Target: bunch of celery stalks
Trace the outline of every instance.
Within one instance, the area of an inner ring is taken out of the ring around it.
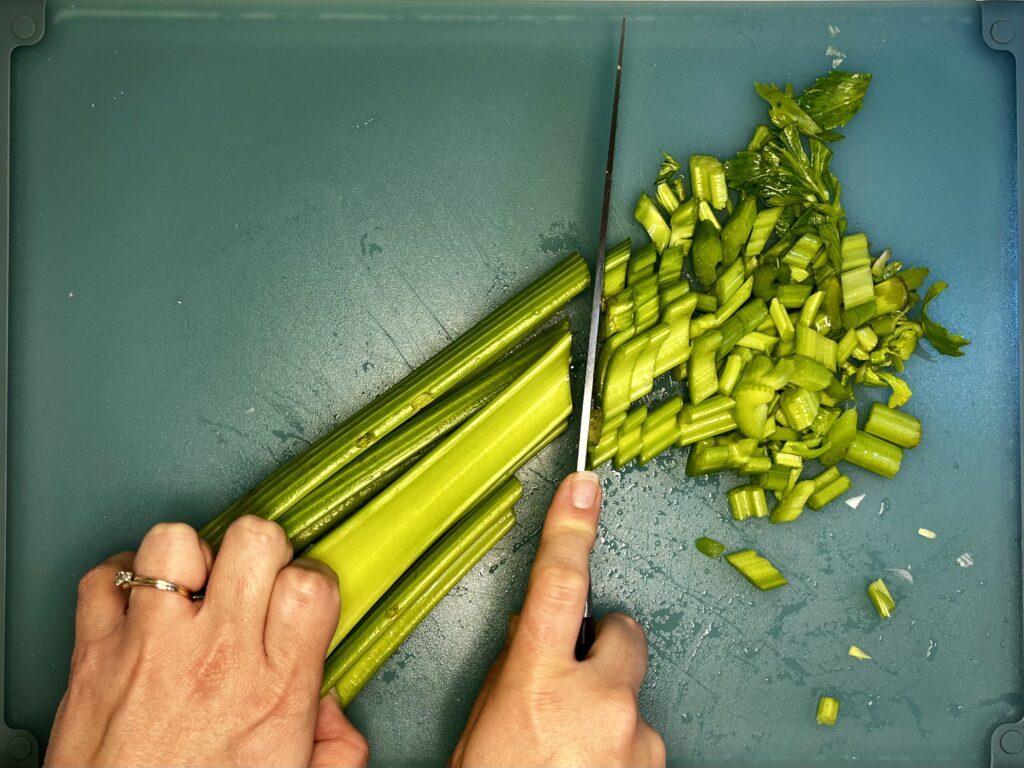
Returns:
[[[859,110],[871,76],[833,71],[796,97],[790,87],[756,86],[769,105],[770,123],[757,127],[749,147],[724,164],[709,155],[691,156],[689,196],[675,160],[666,154],[652,197],[642,193],[634,213],[651,240],[636,250],[628,240],[609,250],[605,272],[601,340],[590,448],[590,465],[645,463],[669,448],[690,446],[685,472],[691,476],[733,470],[748,481],[728,493],[735,520],[769,517],[772,523],[792,522],[809,506],[818,510],[850,489],[850,480],[836,466],[844,460],[891,478],[899,471],[903,451],[920,443],[921,424],[899,408],[911,395],[900,373],[922,336],[943,354],[958,355],[967,342],[928,318],[928,303],[947,286],[938,282],[918,301],[927,269],[905,269],[886,252],[872,257],[865,234],[848,233],[828,144],[842,138],[836,131]],[[589,266],[574,252],[434,357],[274,473],[203,528],[200,534],[216,548],[230,523],[247,513],[282,524],[296,552],[327,562],[339,575],[342,608],[325,667],[323,693],[334,687],[347,705],[425,616],[515,523],[513,507],[523,493],[515,472],[564,431],[571,411],[569,324],[552,320],[590,284]],[[751,549],[725,556],[753,585],[766,591],[787,583],[779,570]],[[892,388],[889,405],[874,404],[861,430],[854,401],[853,384]],[[868,591],[883,617],[896,607],[880,579]],[[699,550],[717,559],[725,547],[701,538]],[[826,469],[811,479],[801,479],[806,465],[816,458]],[[656,380],[665,381],[672,396],[651,403]]]

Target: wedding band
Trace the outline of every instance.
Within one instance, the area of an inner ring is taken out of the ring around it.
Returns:
[[[138,576],[129,571],[119,571],[116,575],[114,585],[123,589],[129,590],[135,587],[151,587],[163,591],[174,592],[190,600],[195,600],[202,596],[198,593],[194,594],[189,590],[173,582],[167,580]]]

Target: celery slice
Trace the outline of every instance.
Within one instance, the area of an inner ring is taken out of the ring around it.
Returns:
[[[800,481],[784,494],[772,511],[769,521],[774,524],[791,522],[800,517],[808,500],[815,490],[814,481]]]
[[[688,388],[691,403],[698,404],[718,392],[718,381],[715,361],[717,351],[722,341],[722,334],[718,331],[710,331],[693,341],[690,357],[688,363]]]
[[[631,240],[627,238],[610,249],[606,253],[605,273],[602,291],[603,298],[606,300],[623,290],[626,286],[626,275],[631,253]]]
[[[913,448],[920,444],[922,431],[921,422],[911,415],[886,406],[880,403],[873,403],[869,416],[864,428],[865,432],[904,448]]]
[[[856,659],[861,660],[872,660],[872,657],[865,652],[856,645],[851,645],[848,651],[848,655]]]
[[[717,229],[709,220],[702,220],[697,226],[691,250],[691,255],[694,273],[705,291],[713,285],[717,277],[716,268],[722,262],[723,256],[722,243]]]
[[[751,196],[744,196],[740,201],[725,224],[722,231],[723,262],[727,267],[736,262],[739,255],[751,234],[757,215],[756,197]]]
[[[731,489],[728,493],[728,501],[733,519],[740,521],[753,517],[758,518],[768,517],[769,513],[765,489],[758,485],[748,484]]]
[[[642,192],[636,204],[634,211],[634,217],[645,229],[659,252],[663,251],[669,244],[670,236],[670,229],[657,207],[647,194]]]
[[[640,455],[640,464],[646,464],[656,456],[676,443],[679,437],[677,415],[682,407],[682,400],[681,396],[675,396],[657,406],[654,410],[650,412],[642,427],[642,449]]]
[[[890,479],[896,476],[901,466],[903,451],[900,447],[874,436],[858,430],[846,451],[845,460],[863,468]]]
[[[385,596],[374,609],[328,657],[321,689],[321,697],[336,685],[343,706],[347,706],[369,680],[423,619],[500,538],[514,526],[515,518],[512,507],[522,495],[522,488],[518,480],[511,478],[473,509],[464,519],[441,538],[401,579]]]
[[[710,558],[715,559],[719,558],[726,549],[725,545],[711,538],[702,536],[695,540],[695,548],[702,554]]]
[[[895,602],[890,593],[886,585],[882,579],[878,579],[868,584],[867,593],[869,598],[881,618],[886,619],[890,618],[892,612],[896,606]]]
[[[706,155],[691,155],[689,162],[691,177],[691,186],[693,197],[705,200],[714,208],[720,210],[726,207],[728,200],[728,192],[724,168],[721,162],[715,157]]]
[[[337,645],[383,594],[441,534],[447,530],[528,456],[538,442],[559,426],[572,410],[568,375],[570,338],[566,334],[534,366],[375,498],[307,551],[308,556],[324,561],[340,576],[342,606],[331,648]],[[453,461],[459,470],[453,475]]]
[[[725,555],[725,559],[745,578],[754,586],[763,591],[771,590],[789,584],[784,576],[767,560],[751,549],[747,549]]]
[[[816,721],[818,725],[826,725],[831,727],[835,726],[838,716],[840,704],[838,700],[832,697],[826,696],[821,696],[818,703],[816,715]]]
[[[855,408],[851,408],[840,415],[829,431],[827,438],[831,448],[818,458],[824,466],[833,466],[844,458],[847,450],[857,433],[857,413]]]

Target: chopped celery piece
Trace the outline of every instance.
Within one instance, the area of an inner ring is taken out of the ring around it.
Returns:
[[[756,256],[761,254],[768,239],[774,230],[783,209],[775,207],[771,207],[759,211],[755,218],[750,236],[745,249],[745,256]]]
[[[763,591],[767,591],[783,586],[788,583],[784,576],[767,560],[751,549],[747,549],[725,555],[725,559],[745,578],[754,586]]]
[[[809,497],[808,504],[812,510],[818,511],[834,500],[838,498],[849,490],[851,486],[851,481],[848,476],[840,474],[836,470],[838,477],[823,485],[819,485],[816,478],[815,482],[816,488],[813,494]]]
[[[545,322],[567,302],[590,284],[589,266],[575,251],[524,290],[516,295],[381,396],[338,425],[333,432],[281,467],[200,530],[200,536],[216,547],[228,525],[245,513],[276,520],[300,499],[395,429],[447,393],[476,376]]]
[[[610,249],[606,253],[605,273],[602,291],[603,296],[606,300],[624,289],[626,285],[627,268],[631,252],[631,240],[627,238]]]
[[[769,353],[774,347],[779,340],[777,337],[754,331],[745,335],[736,341],[736,345],[748,348],[758,352]]]
[[[738,292],[746,279],[744,271],[743,263],[739,261],[734,261],[717,279],[714,285],[714,289],[716,298],[720,307],[724,305],[734,294]],[[750,287],[752,291],[752,280]],[[747,296],[749,299],[749,291]]]
[[[689,283],[684,279],[680,279],[673,282],[663,283],[659,285],[658,298],[658,302],[664,316],[665,308],[679,299],[691,293]]]
[[[843,237],[841,244],[841,263],[842,271],[867,267],[870,272],[871,264],[868,239],[865,233],[857,233]]]
[[[702,312],[716,312],[718,305],[717,300],[714,296],[700,293],[696,293],[697,298],[698,300],[697,309]]]
[[[747,196],[742,198],[725,224],[722,231],[723,262],[727,267],[736,262],[739,255],[751,234],[757,213],[756,198],[752,196]]]
[[[791,522],[800,517],[808,500],[815,490],[815,485],[813,481],[799,481],[785,493],[772,511],[769,521],[774,524]]]
[[[839,470],[834,467],[830,467],[811,480],[815,485],[815,491],[820,490],[832,482],[838,479],[842,476]]]
[[[887,315],[891,313],[904,311],[907,307],[909,296],[906,284],[897,276],[876,284],[874,288],[875,309],[876,315]]]
[[[615,455],[618,449],[618,436],[616,431],[602,439],[598,444],[590,446],[588,450],[588,463],[590,469],[594,469],[611,460]]]
[[[830,447],[828,451],[818,458],[824,466],[833,466],[845,457],[846,452],[857,433],[857,413],[855,407],[843,412],[835,422],[829,431],[827,437]]]
[[[568,325],[564,322],[538,336],[488,370],[482,375],[444,398],[396,430],[305,496],[283,514],[278,520],[296,551],[300,551],[357,510],[411,464],[421,453],[473,415],[532,366],[562,337],[568,333]]]
[[[727,357],[726,362],[719,374],[719,393],[726,396],[730,396],[738,381],[741,373],[746,361],[746,357],[739,352],[734,352]]]
[[[693,239],[698,220],[698,213],[699,199],[691,198],[678,206],[671,216],[671,231],[670,246],[680,245],[685,240]]]
[[[779,405],[790,427],[799,431],[809,428],[817,415],[819,407],[819,399],[815,392],[798,386],[789,386],[781,393]]]
[[[812,327],[814,324],[825,295],[823,291],[817,291],[809,296],[800,311],[797,324],[807,327]]]
[[[766,456],[751,456],[742,467],[738,468],[739,473],[745,475],[761,475],[770,471],[772,467],[772,460]]]
[[[670,229],[657,207],[647,194],[642,192],[636,204],[634,211],[634,217],[645,229],[659,252],[663,251],[669,244],[670,236]]]
[[[677,442],[679,435],[677,416],[682,406],[682,397],[674,396],[656,407],[648,416],[643,424],[642,433],[642,448],[640,456],[640,464],[645,464],[663,451],[672,446]]]
[[[769,309],[770,317],[777,330],[780,340],[787,341],[795,337],[795,329],[791,319],[788,313],[777,297],[771,299]]]
[[[603,395],[609,368],[617,352],[628,342],[636,336],[635,328],[629,328],[614,335],[604,340],[599,352],[596,366],[595,387],[598,395]],[[606,413],[606,416],[614,416],[614,413],[610,414]]]
[[[643,447],[643,425],[647,417],[647,407],[640,406],[630,412],[619,432],[617,449],[612,465],[617,469],[621,468],[640,455]]]
[[[668,324],[662,323],[645,332],[643,336],[647,338],[648,342],[647,346],[637,359],[632,373],[629,398],[633,403],[652,391],[653,385],[655,368],[660,350],[667,338],[671,335],[672,329]]]
[[[801,470],[803,467],[803,458],[795,453],[790,453],[783,451],[776,451],[773,458],[776,465],[793,469]]]
[[[725,319],[720,325],[716,324],[720,328],[722,335],[722,343],[718,350],[717,355],[719,359],[723,359],[736,345],[742,338],[754,332],[768,315],[768,311],[763,301],[755,299],[741,306],[734,314],[729,307],[723,307],[714,315],[716,322],[720,316]],[[743,289],[730,300],[730,304],[739,303],[738,300],[749,296],[749,288],[750,280],[748,280]],[[731,316],[726,317],[726,312],[731,312]]]
[[[751,276],[753,280],[753,295],[765,302],[771,302],[776,296],[777,288],[775,282],[778,275],[778,268],[769,264],[764,264],[754,268]]]
[[[682,275],[682,270],[685,256],[688,252],[687,248],[681,245],[677,245],[665,249],[662,254],[658,266],[658,280],[659,284],[669,283],[678,280]]]
[[[691,249],[691,255],[694,273],[703,288],[707,291],[714,283],[717,276],[716,269],[723,259],[722,245],[719,233],[714,224],[707,220],[702,220],[697,226]]]
[[[799,309],[811,294],[812,290],[811,285],[791,284],[779,285],[776,289],[776,297],[782,305],[788,309]]]
[[[331,649],[337,645],[377,601],[436,540],[534,452],[538,444],[572,412],[569,383],[570,337],[566,333],[532,367],[486,406],[428,452],[424,457],[360,510],[312,546],[305,554],[328,564],[339,576],[342,605]],[[459,467],[456,476],[452,474],[453,461]]]
[[[836,342],[808,327],[798,325],[796,329],[795,346],[796,353],[812,359],[820,363],[831,371],[835,371],[837,366],[837,346]]]
[[[829,370],[818,361],[802,355],[794,355],[792,359],[794,367],[790,380],[793,384],[815,392],[818,392],[827,388],[834,378]]]
[[[718,381],[716,367],[716,353],[722,341],[722,334],[718,331],[711,331],[701,336],[693,341],[690,357],[688,363],[688,388],[691,403],[697,404],[718,392]]]
[[[601,406],[606,417],[611,417],[628,409],[633,400],[631,396],[634,371],[641,356],[649,346],[650,336],[645,333],[627,340],[613,352],[602,381],[601,394]],[[617,335],[610,340],[617,339]]]
[[[885,619],[889,618],[896,605],[883,579],[878,579],[868,584],[867,593],[869,598],[881,618]]]
[[[936,532],[926,528],[919,528],[917,531],[918,534],[925,538],[931,539],[933,540],[937,538]]]
[[[412,631],[441,600],[516,522],[512,506],[522,495],[521,483],[513,477],[471,511],[465,518],[446,534],[416,563],[358,626],[327,658],[321,690],[321,696],[336,686],[343,706],[347,706],[386,660],[392,655]]]
[[[874,287],[870,270],[867,266],[862,268],[847,270],[842,273],[841,278],[843,305],[847,311],[874,301]],[[874,314],[874,308],[871,313]]]
[[[886,406],[880,403],[874,403],[864,428],[865,432],[904,448],[913,448],[920,444],[922,431],[921,422],[911,415]]]
[[[702,554],[713,559],[718,559],[726,549],[725,545],[711,538],[702,536],[695,540],[695,548]]]
[[[826,696],[820,696],[818,703],[816,717],[816,721],[818,725],[835,726],[837,720],[840,704],[838,700],[832,697]]]
[[[765,439],[768,433],[767,422],[769,411],[769,405],[776,394],[771,388],[756,384],[744,385],[742,377],[733,394],[736,404],[735,416],[737,425],[745,436],[761,440]]]
[[[733,412],[729,410],[716,413],[694,421],[683,421],[681,418],[678,427],[678,446],[682,447],[693,444],[706,439],[730,432],[735,429],[737,425]]]
[[[705,400],[698,404],[692,404],[684,407],[680,412],[679,420],[681,424],[692,423],[703,420],[711,416],[734,409],[735,401],[728,396],[716,395]]]
[[[634,291],[630,287],[607,299],[605,310],[602,316],[600,330],[601,339],[607,338],[621,331],[633,327],[634,321]]]
[[[803,269],[805,277],[812,261],[822,248],[823,242],[821,238],[812,234],[805,234],[794,244],[781,260],[792,268]]]
[[[653,244],[648,244],[634,253],[630,258],[627,267],[627,285],[634,286],[645,278],[655,276],[657,257],[657,251]],[[656,286],[656,279],[652,285]]]
[[[759,518],[767,517],[769,513],[765,491],[761,486],[749,484],[736,487],[728,492],[728,499],[732,517],[738,521],[746,520],[752,517]]]
[[[697,303],[696,295],[691,293],[684,296],[666,307],[662,315],[662,323],[670,329],[657,353],[653,374],[656,377],[686,362],[690,355],[690,320]]]
[[[656,185],[656,196],[660,204],[667,214],[671,215],[679,205],[679,200],[672,188],[667,182],[661,182]]]
[[[705,155],[692,155],[689,162],[691,178],[691,186],[693,197],[705,200],[714,208],[720,210],[726,207],[728,200],[728,192],[724,168],[721,162],[716,157]]]
[[[851,463],[890,479],[896,476],[901,466],[903,452],[902,448],[877,437],[858,430],[846,451],[845,460]]]
[[[729,469],[729,446],[718,446],[709,441],[703,441],[695,444],[691,447],[687,460],[685,471],[688,476],[693,477],[721,472]]]
[[[865,652],[856,645],[851,645],[848,651],[848,655],[856,659],[861,660],[872,660],[872,657]]]

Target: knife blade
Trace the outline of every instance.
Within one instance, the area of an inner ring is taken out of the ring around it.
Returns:
[[[581,404],[581,419],[576,471],[586,470],[596,363],[598,334],[601,310],[607,242],[607,234],[613,173],[626,25],[626,16],[623,16],[621,24],[613,96],[602,205],[593,285],[593,298],[589,329],[583,397]],[[576,646],[576,659],[583,660],[594,640],[594,626],[589,588],[581,627]]]

